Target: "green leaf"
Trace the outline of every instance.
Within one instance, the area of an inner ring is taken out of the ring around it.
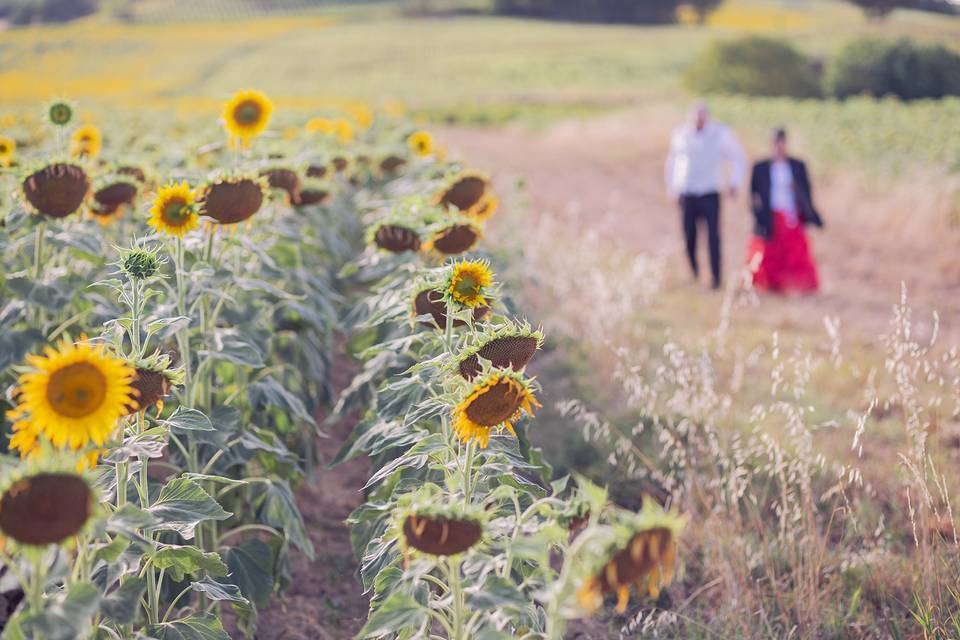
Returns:
[[[101,560],[107,563],[114,563],[120,556],[130,545],[130,541],[123,537],[118,536],[109,543],[100,547],[95,553],[94,558],[97,560]]]
[[[231,640],[217,617],[208,613],[198,613],[176,621],[151,626],[147,628],[147,633],[158,640]]]
[[[508,607],[521,609],[527,605],[528,601],[524,594],[517,589],[512,582],[496,575],[489,575],[483,584],[470,590],[467,600],[467,607],[472,610],[493,610]]]
[[[173,415],[161,422],[168,426],[175,432],[190,431],[213,431],[214,429],[212,422],[207,416],[198,410],[182,407],[177,408]]]
[[[139,608],[138,603],[146,588],[146,579],[138,576],[132,576],[125,580],[119,588],[104,597],[100,604],[100,610],[102,614],[113,622],[121,625],[133,623],[136,619]]]
[[[271,377],[266,377],[251,385],[248,390],[249,397],[252,405],[257,406],[276,406],[305,422],[316,426],[316,422],[307,410],[301,399],[284,388],[281,384]]]
[[[269,546],[257,539],[251,539],[236,547],[224,550],[223,556],[230,572],[228,582],[237,586],[243,595],[258,606],[265,605],[273,593],[274,585],[274,563],[273,552]]]
[[[85,582],[72,584],[67,593],[48,601],[45,610],[39,615],[28,616],[20,619],[23,632],[28,638],[44,638],[44,640],[74,640],[88,635],[92,625],[92,617],[99,611],[100,593],[93,584]]]
[[[159,521],[150,528],[157,530],[173,530],[188,540],[193,538],[195,529],[201,522],[209,520],[225,520],[233,514],[225,511],[199,484],[187,478],[179,477],[168,482],[161,490],[157,500],[146,510]]]
[[[199,352],[204,356],[226,361],[243,366],[256,367],[262,366],[264,362],[264,353],[252,339],[232,329],[219,331],[214,337],[215,349]]]
[[[427,617],[427,612],[414,598],[411,594],[403,591],[396,591],[380,606],[371,612],[366,624],[357,636],[359,638],[374,638],[387,635],[400,629],[413,627],[417,628],[423,625]]]
[[[128,504],[111,514],[106,524],[107,531],[114,533],[118,533],[132,539],[137,539],[141,537],[138,532],[138,530],[146,529],[158,524],[157,518],[150,513],[130,504]]]
[[[175,582],[182,582],[186,575],[196,575],[202,572],[213,577],[221,577],[227,575],[229,570],[217,552],[205,552],[192,545],[167,546],[154,553],[153,562],[158,569],[164,569],[168,572]]]
[[[260,520],[271,526],[282,530],[290,541],[310,559],[314,558],[314,548],[308,536],[302,516],[297,506],[293,493],[286,481],[273,481],[260,485],[264,487],[258,514]]]
[[[239,587],[233,584],[227,584],[215,581],[209,578],[191,583],[191,588],[195,591],[206,594],[209,599],[216,601],[228,601],[243,604],[249,604],[249,601],[242,595]]]

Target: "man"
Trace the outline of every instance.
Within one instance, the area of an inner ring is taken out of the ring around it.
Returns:
[[[728,126],[711,121],[708,106],[699,102],[691,112],[691,121],[677,128],[673,133],[665,168],[665,178],[668,191],[678,201],[682,214],[682,223],[689,262],[695,278],[699,275],[697,255],[697,227],[704,223],[707,227],[712,283],[714,290],[721,287],[721,257],[719,220],[721,191],[727,190],[731,198],[735,197],[746,172],[747,161],[741,146]],[[727,176],[724,178],[724,163],[729,165]]]

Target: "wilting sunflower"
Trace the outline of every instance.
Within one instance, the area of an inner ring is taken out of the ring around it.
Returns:
[[[16,141],[12,137],[6,136],[0,136],[0,167],[7,167],[12,166],[16,150]]]
[[[445,498],[436,485],[426,484],[420,489],[400,496],[397,507],[393,515],[393,527],[390,534],[398,536],[403,554],[406,559],[411,549],[423,553],[435,556],[451,556],[466,552],[482,540],[486,514],[481,507],[466,504],[463,500]]]
[[[96,504],[93,491],[85,478],[78,473],[56,469],[35,469],[12,477],[0,493],[0,533],[19,544],[31,546],[43,546],[60,543],[80,533],[93,515]]]
[[[249,219],[260,210],[265,199],[268,188],[267,180],[255,174],[234,174],[218,176],[200,188],[198,200],[200,207],[200,214],[211,218],[221,225],[236,224]]]
[[[485,221],[495,214],[499,206],[499,198],[489,190],[476,206],[468,212],[471,216],[480,221]]]
[[[159,231],[180,237],[198,226],[199,217],[194,208],[195,196],[194,192],[186,182],[168,184],[161,187],[151,208],[148,224]]]
[[[639,594],[648,594],[656,599],[663,587],[673,579],[677,552],[677,538],[686,520],[674,512],[667,512],[651,499],[645,498],[643,510],[636,514],[618,511],[613,514],[611,524],[598,526],[592,533],[603,537],[605,541],[598,554],[595,550],[600,539],[584,541],[584,545],[593,556],[586,566],[585,576],[577,590],[576,599],[581,608],[591,613],[601,606],[604,594],[615,594],[617,598],[617,612],[624,613],[629,602],[630,588],[635,585]]]
[[[58,161],[27,170],[27,176],[21,181],[21,191],[24,199],[34,212],[53,218],[64,218],[79,210],[87,196],[91,182],[83,167],[70,161]]]
[[[535,409],[541,406],[535,398],[529,382],[521,375],[511,371],[493,371],[473,384],[453,411],[453,425],[458,438],[465,442],[476,440],[482,448],[488,445],[491,432],[503,426],[515,436],[513,423],[525,414],[532,416]]]
[[[26,360],[29,370],[19,377],[17,394],[18,406],[8,413],[8,417],[21,426],[14,425],[15,431],[31,430],[34,435],[41,435],[58,448],[80,449],[90,444],[102,445],[113,432],[120,417],[124,416],[134,400],[131,384],[135,371],[122,361],[108,354],[103,345],[93,345],[83,340],[76,343],[63,339],[55,348],[47,347],[43,356],[29,355]],[[23,453],[29,453],[20,446],[16,446]]]
[[[457,214],[446,214],[450,216],[458,216],[453,220],[445,220],[431,235],[424,248],[448,256],[462,254],[472,249],[482,237],[482,228],[464,216]]]
[[[265,130],[270,120],[273,110],[273,103],[264,93],[253,90],[244,90],[235,94],[224,106],[223,114],[224,126],[232,142],[239,140],[241,148],[248,148],[251,140]]]
[[[466,260],[453,264],[447,283],[446,290],[452,300],[466,307],[475,308],[487,305],[486,291],[493,283],[493,275],[486,261],[473,261]]]
[[[528,324],[518,325],[512,322],[507,322],[496,328],[486,328],[476,335],[474,344],[459,354],[456,361],[458,371],[463,378],[472,380],[484,372],[484,362],[488,362],[492,369],[511,369],[518,372],[524,369],[544,342],[543,332],[534,330]]]
[[[73,158],[81,157],[89,159],[94,159],[99,155],[102,144],[102,136],[99,128],[93,125],[83,125],[75,130],[72,134],[70,140],[70,153]]]
[[[490,180],[486,175],[471,171],[465,171],[448,177],[443,186],[435,196],[435,203],[448,210],[453,209],[469,214],[474,214],[490,190]]]
[[[124,207],[132,204],[139,191],[139,184],[133,177],[116,174],[111,174],[100,179],[94,184],[93,199],[90,208],[91,213],[100,223],[107,224],[122,215]]]
[[[434,142],[432,136],[428,131],[420,130],[413,133],[408,137],[407,142],[409,149],[416,155],[422,157],[430,156],[433,152],[434,148]]]

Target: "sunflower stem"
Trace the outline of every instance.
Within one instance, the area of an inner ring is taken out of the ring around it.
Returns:
[[[30,555],[31,567],[29,582],[27,586],[27,595],[30,613],[36,615],[42,614],[43,608],[43,587],[45,579],[46,570],[45,555],[46,549],[34,549]]]

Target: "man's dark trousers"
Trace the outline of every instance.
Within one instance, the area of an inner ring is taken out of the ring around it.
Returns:
[[[719,224],[720,202],[720,197],[717,191],[700,195],[683,195],[681,203],[684,233],[688,258],[695,277],[699,274],[697,255],[697,230],[701,220],[705,220],[707,227],[710,262],[713,287],[719,289],[721,280],[721,254]]]

